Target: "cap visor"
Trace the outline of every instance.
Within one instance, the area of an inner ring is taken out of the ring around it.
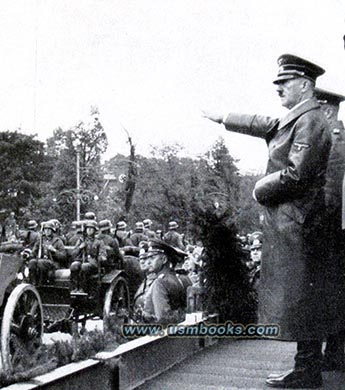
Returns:
[[[278,84],[286,81],[287,80],[293,79],[299,77],[295,75],[280,75],[282,76],[278,76],[273,82],[273,84]]]

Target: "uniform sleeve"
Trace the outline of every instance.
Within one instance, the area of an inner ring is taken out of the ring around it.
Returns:
[[[185,245],[184,247],[182,235],[178,234],[177,239],[177,247],[182,250],[184,251],[185,249]]]
[[[121,254],[118,241],[115,237],[112,241],[112,247],[114,255],[115,260],[121,263],[123,260],[122,254]]]
[[[61,261],[66,259],[66,250],[64,245],[61,239],[59,239],[55,241],[53,246],[56,250],[55,254],[54,252],[54,256],[57,260]]]
[[[38,254],[40,243],[40,239],[38,239],[35,243],[32,250],[32,256],[34,257],[38,256]]]
[[[106,262],[107,258],[106,246],[105,245],[103,241],[99,240],[98,257],[98,259],[97,260],[101,262]]]
[[[224,118],[223,123],[227,130],[239,133],[261,138],[265,139],[267,134],[274,126],[278,124],[279,120],[270,117],[258,115],[249,115],[241,114],[231,113]]]
[[[316,116],[310,116],[304,115],[299,118],[295,125],[295,135],[289,153],[286,167],[281,170],[268,175],[256,183],[255,190],[255,195],[259,203],[266,205],[283,202],[289,199],[297,198],[304,194],[306,190],[319,183],[318,187],[323,186],[322,182],[326,167],[327,159],[330,147],[330,142],[327,131],[328,131]]]
[[[157,279],[157,281],[153,284],[152,289],[152,301],[154,309],[155,316],[158,322],[159,321],[163,321],[169,317],[169,314],[171,310],[168,297],[168,292],[161,279]]]
[[[82,250],[81,251],[80,246],[83,241],[82,239],[78,239],[78,240],[75,245],[73,249],[71,251],[71,258],[74,260],[81,254]]]

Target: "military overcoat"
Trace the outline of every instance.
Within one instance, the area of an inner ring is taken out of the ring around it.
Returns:
[[[329,292],[328,259],[325,253],[324,228],[324,217],[325,213],[324,194],[325,175],[331,144],[331,139],[327,122],[316,100],[309,99],[292,108],[281,120],[257,115],[247,115],[229,114],[224,121],[226,129],[266,139],[268,147],[268,163],[265,177],[257,182],[254,191],[258,202],[265,206],[263,232],[264,230],[262,261],[259,292],[259,321],[263,324],[277,324],[280,328],[280,338],[290,340],[318,339],[330,331],[332,314],[329,310],[326,296]]]
[[[334,323],[339,330],[344,329],[345,319],[345,232],[342,228],[342,221],[345,215],[342,209],[342,203],[344,202],[343,181],[345,170],[345,129],[342,121],[335,121],[331,123],[330,129],[332,140],[332,146],[328,163],[326,175],[325,195],[328,218],[328,232],[327,247],[329,251],[330,261],[330,268],[334,276],[332,297],[334,301],[329,305],[334,308],[335,316]]]
[[[186,290],[173,271],[168,269],[158,272],[156,278],[150,287],[146,295],[144,310],[148,319],[155,322],[165,325],[172,323],[177,323],[183,320],[184,312],[186,305]]]

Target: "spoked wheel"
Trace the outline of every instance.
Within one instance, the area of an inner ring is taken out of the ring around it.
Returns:
[[[11,370],[15,367],[22,366],[26,367],[28,362],[32,361],[32,356],[41,344],[43,329],[43,311],[40,297],[35,287],[29,284],[20,284],[13,290],[8,299],[4,311],[1,327],[1,349],[3,365],[3,369],[7,370]]]
[[[120,276],[113,281],[110,285],[106,293],[105,297],[103,313],[103,322],[104,332],[110,332],[114,333],[118,332],[121,326],[129,321],[129,292],[128,285],[126,279]]]

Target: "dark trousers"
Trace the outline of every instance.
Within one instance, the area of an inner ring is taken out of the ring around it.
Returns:
[[[336,334],[329,335],[326,340],[326,345],[324,353],[326,358],[335,359],[335,360],[340,359],[338,360],[344,359],[344,355],[345,335],[345,330],[343,330]]]
[[[53,277],[50,274],[51,271],[55,271],[58,267],[58,264],[52,260],[48,259],[31,259],[29,262],[28,266],[29,270],[29,278],[31,283],[35,285],[36,284],[40,284],[48,282]]]
[[[314,376],[315,375],[321,375],[322,355],[322,340],[304,340],[297,342],[297,353],[295,356],[295,370],[299,370],[304,371],[308,375]]]
[[[98,270],[97,265],[93,264],[87,262],[83,263],[80,261],[75,261],[70,265],[71,277],[71,289],[78,288],[82,288],[85,292],[89,291],[89,280],[91,275],[97,274]]]

